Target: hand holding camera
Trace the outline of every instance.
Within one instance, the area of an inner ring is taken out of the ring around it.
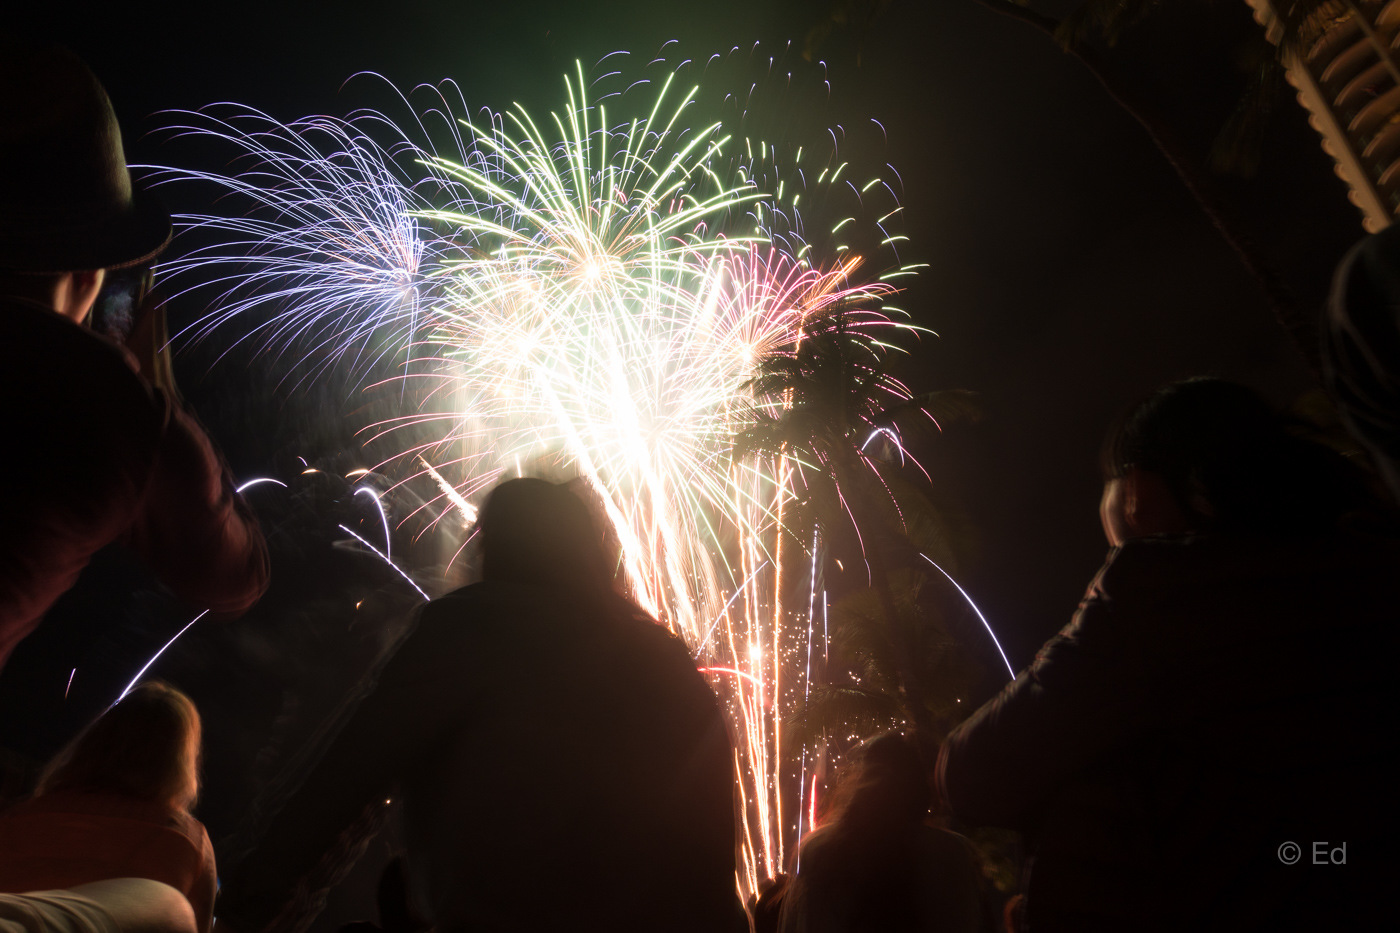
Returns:
[[[154,386],[163,390],[174,400],[180,397],[174,377],[163,297],[152,287],[153,277],[150,266],[143,266],[109,271],[93,308],[91,323],[93,329],[125,347],[137,360],[141,374]]]

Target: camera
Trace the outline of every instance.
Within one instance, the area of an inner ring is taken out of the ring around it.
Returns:
[[[90,325],[93,330],[114,341],[124,344],[136,328],[140,317],[149,312],[144,302],[152,283],[152,271],[148,264],[108,271],[92,309]]]

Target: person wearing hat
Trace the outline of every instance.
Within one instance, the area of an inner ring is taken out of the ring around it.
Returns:
[[[147,264],[171,240],[171,217],[154,197],[134,183],[126,165],[115,113],[97,78],[72,52],[6,41],[0,53],[0,418],[6,438],[4,505],[0,510],[0,667],[101,548],[118,540],[129,544],[176,595],[193,607],[234,614],[249,608],[267,587],[267,550],[255,519],[234,489],[226,466],[192,416],[181,407],[160,364],[161,318],[149,313],[128,348],[96,333],[86,325],[104,279],[111,271]],[[130,351],[145,341],[140,360]]]

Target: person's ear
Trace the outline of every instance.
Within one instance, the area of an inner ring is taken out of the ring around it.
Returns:
[[[58,312],[80,324],[86,322],[105,278],[105,269],[75,271],[67,273],[67,289],[59,289],[55,297],[58,304],[56,308]]]
[[[1197,522],[1182,509],[1165,478],[1156,473],[1131,467],[1123,476],[1123,522],[1130,536],[1139,537],[1163,534],[1182,534],[1196,529]]]
[[[1125,529],[1135,536],[1140,526],[1139,512],[1141,501],[1141,488],[1143,481],[1143,474],[1141,470],[1133,467],[1126,470],[1121,478],[1122,513]]]

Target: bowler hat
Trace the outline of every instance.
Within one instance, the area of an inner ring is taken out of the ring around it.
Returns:
[[[118,124],[110,100],[92,72],[72,53],[57,46],[39,47],[8,41],[0,42],[0,269],[33,273],[50,273],[131,266],[152,258],[166,246],[172,233],[169,213],[153,194],[134,185],[125,161]]]

